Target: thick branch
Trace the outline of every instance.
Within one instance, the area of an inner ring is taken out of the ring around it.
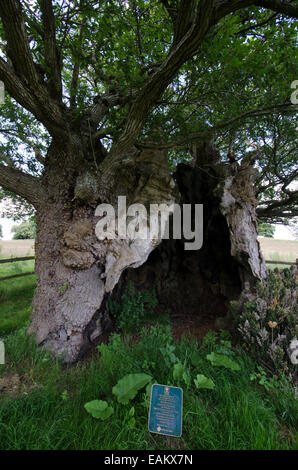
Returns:
[[[274,201],[261,202],[259,207],[257,209],[257,217],[263,220],[268,220],[281,217],[294,217],[298,216],[297,202],[298,200],[298,191],[294,191],[290,196],[286,198],[279,201],[276,200]]]
[[[298,6],[293,5],[289,2],[285,2],[278,0],[256,0],[258,1],[250,0],[228,0],[224,1],[220,0],[215,0],[216,14],[216,20],[218,21],[225,16],[238,10],[244,8],[255,5],[256,6],[262,7],[273,10],[277,13],[281,13],[294,18],[298,18]]]
[[[52,136],[64,136],[66,131],[65,126],[65,122],[60,107],[52,100],[50,98],[46,89],[44,88],[35,89],[34,91],[27,87],[8,64],[4,60],[0,58],[0,79],[4,82],[6,91],[20,104],[34,115],[38,121],[42,122],[49,131]]]
[[[126,150],[132,146],[140,132],[144,122],[151,109],[175,76],[182,65],[196,53],[200,45],[211,27],[223,17],[244,7],[255,5],[263,6],[267,8],[271,8],[279,12],[289,14],[292,16],[298,15],[298,8],[288,3],[285,4],[278,1],[265,1],[255,2],[251,0],[240,0],[218,1],[202,0],[199,2],[195,0],[182,0],[180,6],[177,16],[173,45],[168,55],[157,70],[148,78],[145,84],[138,94],[136,99],[129,112],[124,130],[115,146],[112,149],[111,153],[121,156]]]
[[[257,6],[259,6],[270,9],[278,13],[280,13],[284,14],[293,18],[298,18],[298,6],[293,5],[289,2],[286,2],[278,0],[260,0],[253,3]]]
[[[140,132],[144,122],[149,112],[176,75],[182,65],[195,54],[206,35],[214,23],[214,16],[213,3],[208,0],[202,0],[199,2],[195,1],[187,2],[182,0],[181,9],[185,14],[187,13],[187,18],[183,20],[183,24],[178,29],[177,37],[184,34],[177,44],[174,43],[168,55],[157,70],[148,78],[145,84],[138,94],[129,112],[124,130],[117,143],[112,150],[112,154],[116,154],[121,155],[124,151],[132,146]]]
[[[20,77],[26,78],[27,81],[34,86],[39,86],[39,81],[37,71],[36,71],[29,46],[28,40],[25,29],[21,5],[18,0],[1,0],[0,5],[0,15],[3,22],[7,43],[7,54],[13,64],[14,69],[17,75]]]
[[[6,89],[14,99],[33,114],[36,118],[46,126],[52,136],[64,136],[66,131],[65,120],[62,115],[62,108],[53,100],[52,100],[46,87],[38,73],[32,57],[26,33],[24,21],[21,6],[19,0],[0,0],[0,14],[3,24],[7,41],[7,54],[8,58],[7,63],[0,57],[0,78],[4,83]]]
[[[53,10],[52,0],[41,0],[41,7],[42,15],[44,34],[45,60],[47,68],[47,74],[49,78],[49,87],[50,93],[52,97],[61,100],[62,98],[62,88],[61,73],[60,60],[56,42],[55,18]]]
[[[0,164],[0,185],[7,190],[12,192],[22,197],[35,206],[41,203],[43,193],[42,188],[40,184],[38,179],[19,170],[15,168],[10,167]]]

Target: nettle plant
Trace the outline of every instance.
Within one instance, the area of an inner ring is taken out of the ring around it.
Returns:
[[[252,302],[248,302],[244,304],[241,315],[237,321],[237,328],[242,338],[245,342],[249,349],[266,368],[280,375],[285,373],[293,377],[296,366],[291,361],[289,351],[289,347],[292,340],[298,337],[298,324],[297,295],[298,273],[296,266],[289,269],[270,271],[266,285],[259,284],[257,288],[257,298]]]

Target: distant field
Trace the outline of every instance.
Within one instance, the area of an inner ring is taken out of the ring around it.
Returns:
[[[295,262],[298,257],[298,241],[278,240],[260,237],[259,239],[264,257],[268,260],[285,261]],[[29,256],[34,254],[34,240],[9,240],[1,241],[0,239],[0,258],[15,256]]]
[[[34,255],[34,244],[35,240],[0,240],[0,258],[5,258],[23,256],[29,256]]]
[[[277,240],[268,238],[259,238],[260,243],[263,254],[266,260],[279,261],[284,261],[295,262],[298,257],[298,241]]]

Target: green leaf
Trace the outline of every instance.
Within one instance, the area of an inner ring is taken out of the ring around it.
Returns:
[[[189,386],[191,385],[191,378],[190,374],[188,370],[185,370],[183,373],[183,379],[186,385]]]
[[[197,389],[214,389],[215,385],[212,379],[208,378],[205,376],[201,374],[198,374],[196,379],[194,379],[194,383],[195,383]]]
[[[150,398],[151,394],[151,391],[153,383],[151,381],[146,387],[146,396]]]
[[[119,403],[126,404],[135,397],[138,391],[142,388],[149,382],[152,380],[152,377],[143,373],[138,374],[129,374],[120,379],[117,384],[113,387],[112,391],[114,395],[116,395]]]
[[[211,365],[215,366],[224,367],[230,369],[234,371],[238,371],[241,369],[239,365],[234,361],[227,357],[227,356],[213,352],[205,357],[213,364]]]
[[[194,367],[196,367],[200,364],[201,360],[201,356],[199,352],[200,351],[194,351],[191,356],[191,362]]]
[[[177,362],[179,363],[174,364],[173,371],[173,376],[174,380],[178,381],[179,383],[182,380],[184,371],[184,367],[181,362]]]
[[[112,415],[114,411],[113,407],[109,406],[107,402],[106,401],[98,400],[93,400],[93,401],[86,403],[84,406],[87,412],[93,416],[94,418],[99,419],[105,420],[106,419]]]
[[[181,382],[183,380],[186,384],[188,387],[191,383],[191,380],[189,372],[187,369],[185,369],[181,362],[177,362],[179,363],[174,364],[173,373],[173,377],[177,382]]]

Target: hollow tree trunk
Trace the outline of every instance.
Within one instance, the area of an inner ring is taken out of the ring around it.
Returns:
[[[255,210],[257,205],[254,188],[254,182],[257,172],[253,166],[253,162],[244,160],[241,164],[222,164],[217,150],[211,144],[199,144],[193,150],[194,165],[179,164],[174,176],[179,190],[181,204],[203,204],[204,212],[203,247],[196,251],[185,251],[184,246],[185,240],[165,240],[150,255],[146,264],[135,270],[129,270],[124,273],[119,291],[128,280],[133,281],[139,289],[149,290],[155,288],[160,304],[169,309],[176,316],[196,315],[202,319],[213,319],[215,324],[218,317],[223,318],[218,324],[228,326],[230,319],[228,315],[231,300],[241,301],[249,297],[255,288],[256,280],[265,280],[267,271],[257,238],[257,222]]]
[[[161,301],[169,306],[175,305],[184,311],[194,311],[199,315],[208,309],[221,314],[226,312],[229,300],[238,298],[242,292],[251,290],[256,280],[266,277],[266,270],[257,239],[257,227],[255,213],[256,202],[253,190],[253,182],[255,171],[250,164],[223,166],[215,149],[210,144],[198,146],[195,150],[196,164],[194,168],[180,164],[175,175],[176,185],[168,170],[167,155],[162,151],[132,152],[123,160],[123,164],[109,187],[99,187],[98,181],[104,179],[96,171],[91,159],[83,155],[81,161],[77,158],[78,151],[84,153],[74,141],[71,146],[59,148],[54,146],[50,149],[43,179],[44,196],[37,210],[36,266],[38,283],[33,303],[31,324],[28,333],[35,333],[37,342],[68,362],[77,360],[95,339],[99,339],[111,326],[108,309],[107,300],[112,293],[122,288],[127,277],[125,268],[134,268],[135,280],[148,287],[156,287]],[[147,206],[151,203],[204,203],[204,247],[198,251],[183,251],[184,240],[170,240],[161,242],[148,240],[97,240],[95,229],[98,218],[94,215],[97,204],[109,202],[116,205],[118,195],[127,196],[127,205],[137,202]],[[51,164],[51,159],[60,161],[60,168]],[[130,269],[128,276],[133,276]]]

